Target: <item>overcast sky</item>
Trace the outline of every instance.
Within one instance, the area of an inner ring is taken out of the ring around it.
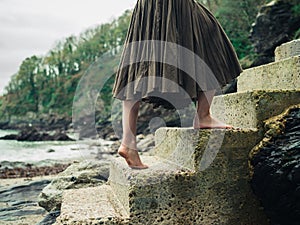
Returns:
[[[122,14],[127,9],[132,9],[137,0],[0,0],[0,94],[4,92],[4,88],[8,83],[11,76],[17,72],[19,66],[25,58],[34,55],[44,55],[55,45],[56,41],[62,40],[71,35],[77,35],[90,27],[103,23],[108,22]]]

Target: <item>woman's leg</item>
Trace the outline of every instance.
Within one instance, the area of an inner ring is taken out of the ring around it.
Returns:
[[[210,111],[210,107],[214,96],[216,91],[215,90],[211,90],[209,91],[201,92],[199,95],[197,102],[197,112],[195,116],[193,124],[194,128],[198,129],[201,128],[232,128],[232,126],[226,124],[211,116]]]
[[[142,169],[148,168],[148,166],[144,165],[141,161],[137,150],[136,139],[137,120],[140,102],[134,101],[123,101],[123,112],[122,116],[123,134],[122,143],[118,150],[118,153],[123,157],[124,157],[127,163],[131,168]]]

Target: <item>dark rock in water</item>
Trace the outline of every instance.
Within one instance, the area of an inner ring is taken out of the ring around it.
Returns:
[[[15,135],[16,134],[7,135],[3,137],[0,137],[0,140],[8,140],[27,141],[74,141],[74,139],[70,138],[67,134],[60,132],[62,131],[57,131],[56,133],[52,135],[45,132],[41,132],[34,128],[28,127],[30,128],[23,129],[20,133]]]
[[[0,136],[0,140],[17,140],[18,136],[17,134],[10,134],[8,135],[5,136],[1,137]]]
[[[253,189],[255,193],[260,199],[265,209],[265,211],[271,220],[271,224],[278,225],[298,225],[300,221],[300,104],[291,108],[283,114],[277,117],[269,119],[266,124],[267,129],[264,140],[255,148],[252,151],[251,165],[253,166],[253,177],[251,183]]]
[[[24,184],[18,186],[8,187],[2,187],[0,190],[0,224],[5,224],[6,220],[11,222],[15,221],[15,224],[21,224],[17,222],[21,217],[25,217],[37,215],[41,215],[42,216],[46,214],[46,212],[43,208],[39,207],[37,202],[38,200],[38,196],[41,191],[44,187],[50,183],[50,180],[40,180],[42,181],[37,181]]]
[[[9,125],[9,122],[7,121],[3,122],[0,122],[0,129],[7,129]]]
[[[256,66],[268,63],[274,61],[274,54],[275,48],[283,43],[293,40],[297,31],[299,30],[300,26],[300,14],[294,11],[296,6],[299,5],[299,0],[275,0],[266,5],[262,6],[254,24],[251,33],[250,38],[252,43],[254,47],[254,51],[259,54],[258,59],[254,62],[252,66]]]

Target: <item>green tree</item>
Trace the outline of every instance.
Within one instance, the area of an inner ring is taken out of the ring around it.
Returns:
[[[258,12],[259,8],[262,4],[266,3],[266,0],[222,0],[217,10],[216,15],[233,44],[240,59],[250,54],[252,50],[252,46],[249,39],[249,35],[251,28],[252,23],[254,22]]]
[[[19,114],[23,114],[25,112],[31,111],[36,112],[38,109],[38,100],[39,94],[36,87],[35,82],[36,77],[41,60],[42,59],[36,56],[34,56],[25,59],[22,63],[17,74],[14,76],[12,81],[8,87],[9,97],[9,102],[13,102],[15,106],[11,108],[12,112],[9,113]]]

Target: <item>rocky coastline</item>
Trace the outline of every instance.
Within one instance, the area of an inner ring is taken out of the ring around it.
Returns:
[[[31,127],[25,127],[27,128],[22,128],[18,134],[11,134],[0,137],[0,140],[8,140],[27,141],[75,141],[75,140],[71,138],[64,132],[60,130],[56,130],[52,135],[51,133],[39,130],[37,128]]]
[[[13,224],[38,224],[45,225],[54,223],[56,218],[60,214],[61,194],[64,189],[95,186],[106,182],[108,175],[109,157],[114,157],[119,144],[120,131],[112,129],[110,117],[96,125],[96,130],[84,125],[89,123],[88,117],[80,125],[80,138],[93,140],[100,138],[112,141],[107,147],[99,146],[98,154],[91,160],[81,162],[77,161],[51,162],[36,164],[12,162],[0,162],[0,223],[8,225]],[[295,150],[299,145],[296,139],[285,138],[290,141],[288,145],[282,138],[288,134],[295,136],[295,131],[299,137],[299,124],[293,123],[299,120],[299,109],[296,114],[285,115],[284,120],[277,124],[280,129],[267,129],[267,135],[280,131],[281,136],[276,134],[261,143],[258,150],[252,152],[251,161],[253,175],[251,183],[253,189],[261,201],[268,215],[272,220],[274,224],[288,224],[294,225],[295,217],[289,215],[294,211],[290,207],[289,202],[299,201],[299,151]],[[295,24],[299,24],[299,16],[295,17],[291,13],[291,8],[296,1],[282,0],[262,7],[252,30],[251,37],[256,53],[260,55],[250,66],[260,65],[274,60],[273,50],[282,43],[292,39],[298,28]],[[64,140],[71,141],[67,134],[75,129],[71,116],[53,114],[28,113],[23,116],[13,116],[9,118],[2,118],[0,122],[0,129],[20,130],[19,134],[5,137],[6,139],[24,141]],[[152,109],[151,105],[144,104],[141,108],[141,116],[138,125],[138,147],[143,154],[153,147],[154,143],[153,132],[161,126],[180,126],[178,115],[172,111],[164,109]],[[223,93],[236,92],[236,82],[227,90]],[[283,199],[285,205],[280,205],[274,200]],[[162,120],[151,120],[156,117],[162,118]],[[121,128],[119,119],[116,127]],[[267,176],[268,182],[263,182]],[[295,129],[289,124],[294,124]],[[286,24],[279,27],[278,24]],[[280,187],[280,183],[286,184]],[[289,219],[294,221],[288,223]],[[147,125],[151,122],[151,126]]]
[[[9,162],[5,161],[0,163],[0,171],[1,175],[0,180],[0,223],[8,225],[15,224],[53,224],[60,213],[61,196],[63,190],[84,187],[96,186],[107,181],[109,170],[109,158],[116,156],[117,149],[120,143],[119,139],[102,145],[98,147],[98,154],[92,159],[70,161],[66,160],[49,160],[38,162],[33,164],[20,162]],[[152,133],[147,135],[138,135],[138,148],[145,153],[154,146],[154,138]],[[90,139],[91,145],[95,145],[95,140]],[[23,193],[21,197],[19,193]],[[14,206],[18,203],[18,207]],[[29,201],[26,199],[32,199]]]

